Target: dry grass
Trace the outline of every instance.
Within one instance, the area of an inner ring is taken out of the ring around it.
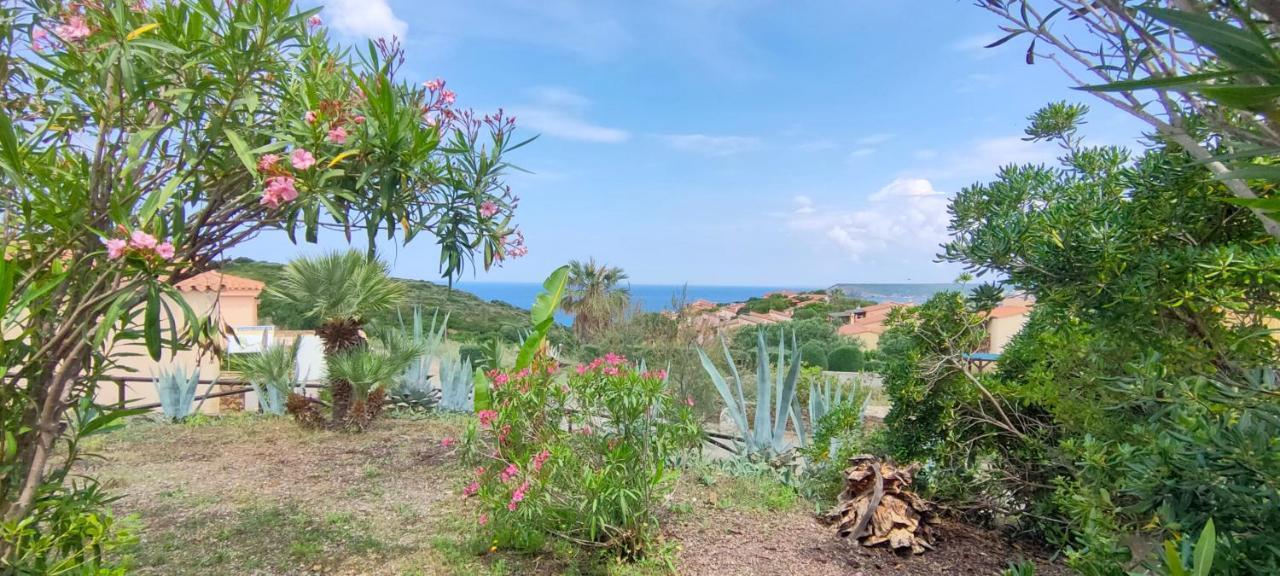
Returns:
[[[984,533],[963,529],[949,531],[944,541],[960,542],[952,554],[941,551],[918,558],[901,559],[852,548],[814,521],[811,504],[798,499],[794,492],[768,479],[731,477],[703,470],[682,475],[668,507],[666,541],[648,562],[633,566],[608,562],[555,542],[541,555],[489,554],[476,535],[469,505],[458,496],[469,470],[439,440],[458,436],[466,421],[456,417],[385,419],[363,435],[302,431],[287,419],[244,416],[208,419],[182,425],[137,423],[99,440],[94,449],[105,458],[83,465],[123,498],[116,505],[117,514],[130,515],[140,539],[126,559],[136,575],[303,575],[588,574],[866,574],[948,574],[972,560],[973,573],[989,574],[1022,554]]]

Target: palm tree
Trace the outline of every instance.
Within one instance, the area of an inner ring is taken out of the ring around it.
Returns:
[[[320,256],[298,258],[286,265],[277,282],[268,289],[270,296],[289,303],[320,324],[316,332],[323,342],[326,359],[330,361],[340,355],[365,346],[367,342],[361,328],[371,316],[394,308],[403,298],[404,286],[390,276],[387,264],[353,250],[343,252],[331,252]],[[333,402],[333,425],[344,426],[352,399],[352,383],[344,378],[335,377],[328,379]],[[374,395],[368,402],[380,403],[381,395]],[[292,401],[290,407],[310,405]],[[314,418],[300,418],[304,421],[314,421]]]
[[[585,340],[601,335],[609,326],[625,312],[629,302],[629,293],[627,288],[621,287],[620,283],[629,278],[621,268],[598,264],[593,258],[584,263],[576,260],[570,262],[567,292],[561,306],[564,311],[574,315],[573,329],[576,335]]]

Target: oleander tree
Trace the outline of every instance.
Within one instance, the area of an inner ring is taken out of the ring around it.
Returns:
[[[138,341],[153,358],[166,348],[216,346],[218,327],[194,314],[176,296],[172,284],[210,268],[227,250],[265,231],[284,231],[291,240],[314,242],[326,228],[367,240],[371,257],[375,238],[409,242],[424,234],[440,244],[440,273],[450,280],[472,266],[488,267],[524,254],[523,240],[512,220],[517,201],[504,182],[507,154],[525,143],[513,140],[514,119],[502,114],[480,115],[455,107],[455,94],[440,80],[411,84],[400,74],[405,55],[394,38],[348,50],[331,41],[316,9],[302,10],[291,1],[137,0],[22,0],[0,4],[0,242],[0,315],[3,319],[0,397],[0,569],[41,573],[95,563],[103,548],[88,526],[68,520],[68,502],[93,500],[96,485],[62,483],[75,452],[57,446],[103,428],[119,414],[91,406],[97,379],[111,368],[122,344]]]

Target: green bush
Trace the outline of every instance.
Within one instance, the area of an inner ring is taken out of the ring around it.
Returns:
[[[816,342],[809,342],[801,346],[800,350],[802,362],[808,365],[818,367],[824,369],[828,369],[828,360],[826,348],[822,343]]]
[[[860,347],[847,345],[838,347],[831,351],[828,357],[828,369],[833,371],[842,372],[854,372],[861,371],[864,366],[864,354]]]
[[[488,351],[484,345],[480,344],[467,344],[459,347],[459,357],[460,361],[465,362],[469,361],[474,366],[481,366],[485,361],[487,357]]]
[[[659,532],[657,510],[672,488],[667,472],[670,461],[698,445],[702,434],[690,405],[669,393],[661,373],[640,373],[621,357],[611,354],[560,376],[554,370],[554,364],[544,364],[513,374],[498,373],[492,380],[493,404],[497,409],[478,412],[485,449],[472,452],[492,455],[477,471],[477,478],[464,492],[480,500],[480,523],[498,546],[522,549],[536,548],[552,537],[601,545],[623,558],[641,557]]]

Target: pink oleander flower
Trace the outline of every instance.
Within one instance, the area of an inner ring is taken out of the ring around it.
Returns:
[[[604,358],[605,363],[609,365],[614,366],[621,364],[625,361],[625,357],[616,353],[610,352],[605,355]]]
[[[263,172],[267,171],[275,166],[280,160],[280,156],[276,154],[265,154],[259,158],[258,169]]]
[[[695,403],[694,398],[690,395],[691,396],[687,396],[685,400],[685,404],[690,407],[694,407]]]
[[[440,89],[444,84],[444,80],[437,78],[432,80],[428,81],[423,84],[426,89],[433,92]]]
[[[358,115],[353,118],[353,122],[356,124],[362,124],[366,121],[366,117],[362,115]]]
[[[479,488],[479,482],[473,481],[464,489],[463,493],[464,497],[470,497],[474,495],[478,492]]]
[[[314,28],[319,26],[323,24],[323,21],[319,15],[312,15],[308,20],[308,25]]]
[[[335,144],[345,144],[347,137],[347,133],[344,127],[338,126],[328,131],[327,138],[328,141]]]
[[[126,240],[119,238],[112,238],[105,241],[108,257],[109,259],[114,260],[121,258],[123,256],[128,244]]]
[[[275,176],[267,179],[263,197],[260,202],[261,204],[272,208],[276,208],[285,203],[293,201],[298,197],[298,193],[295,187],[295,179],[290,176]]]
[[[504,444],[511,430],[511,425],[505,425],[499,430],[498,440],[499,444]]]
[[[578,375],[584,375],[588,370],[588,366],[580,364],[575,367],[575,369]]]
[[[478,525],[484,526],[488,523],[489,519],[488,515],[485,513],[481,513],[478,519]]]
[[[48,32],[42,28],[35,28],[31,34],[31,49],[37,53],[41,53],[46,47],[51,44],[48,38]]]
[[[317,115],[315,111],[309,110],[304,114],[304,121],[309,124],[315,123],[317,119]]]
[[[491,218],[497,214],[499,210],[497,204],[491,201],[486,201],[481,204],[479,212],[482,218]]]
[[[481,467],[477,467],[474,471],[475,476],[479,477],[484,475],[486,468],[482,466]]]
[[[538,472],[544,464],[550,457],[549,450],[544,449],[534,457],[531,464],[533,471]]]
[[[167,241],[158,245],[155,249],[155,253],[162,258],[166,260],[172,259],[175,254],[175,248],[173,244]]]
[[[503,385],[508,382],[510,377],[504,373],[500,373],[494,376],[493,383],[495,388]]]
[[[522,502],[529,487],[529,483],[526,479],[513,493],[511,499],[507,507],[509,511],[514,511],[518,508],[518,503]]]
[[[477,414],[480,424],[487,427],[491,425],[494,422],[498,415],[497,411],[491,410],[482,410]]]
[[[157,246],[158,242],[155,237],[145,232],[139,230],[132,232],[130,239],[130,245],[131,247],[143,250],[152,250]]]
[[[512,478],[519,474],[519,469],[513,462],[500,474],[500,478],[501,482],[506,483]]]
[[[437,126],[438,122],[436,117],[429,113],[424,113],[424,120],[427,125],[432,126]]]
[[[452,91],[446,89],[442,91],[441,97],[445,104],[453,104],[456,99],[456,94]]]
[[[440,443],[443,448],[450,448],[456,444],[456,440],[450,437],[447,437],[442,439]]]
[[[306,170],[313,166],[316,162],[314,156],[304,148],[298,148],[291,154],[291,163],[294,168],[298,170]]]
[[[92,33],[83,16],[78,15],[74,15],[67,18],[66,22],[55,27],[55,34],[65,41],[72,42],[76,42],[88,37]]]
[[[607,376],[616,376],[620,374],[619,369],[614,366],[606,366],[602,371],[603,374]]]

